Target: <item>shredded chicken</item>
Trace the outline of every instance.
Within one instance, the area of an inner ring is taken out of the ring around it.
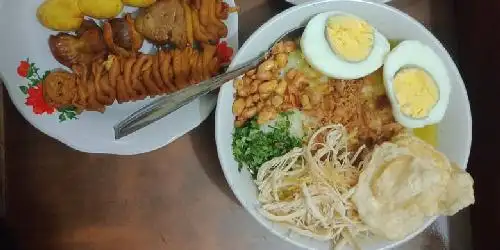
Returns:
[[[321,128],[313,134],[305,148],[296,148],[284,155],[273,159],[263,164],[259,170],[256,181],[259,190],[258,199],[261,203],[261,213],[269,219],[276,222],[285,223],[298,233],[320,240],[332,240],[336,244],[344,245],[346,241],[351,241],[355,236],[367,231],[367,227],[360,220],[351,199],[355,187],[364,162],[354,165],[364,147],[360,147],[353,155],[348,149],[348,135],[346,129],[341,125],[331,125]],[[326,135],[319,142],[317,137],[322,134]]]

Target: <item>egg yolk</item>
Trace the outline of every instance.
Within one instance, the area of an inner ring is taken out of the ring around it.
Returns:
[[[393,80],[394,92],[398,103],[400,104],[401,112],[406,115],[413,118],[423,118],[427,116],[437,102],[439,97],[439,90],[434,80],[425,70],[418,68],[406,68],[399,71],[395,76]]]
[[[374,28],[364,20],[353,16],[341,15],[336,15],[328,18],[326,30],[326,37],[333,51],[340,57],[347,61],[354,62],[364,61],[369,55],[374,45]]]

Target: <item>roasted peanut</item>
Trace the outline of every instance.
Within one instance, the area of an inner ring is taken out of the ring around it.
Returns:
[[[271,80],[263,83],[258,87],[258,90],[260,94],[267,94],[272,92],[276,89],[277,85],[277,80]]]
[[[296,46],[297,46],[295,42],[293,41],[285,41],[283,45],[284,46],[284,50],[287,54],[288,53],[292,52],[296,50]]]
[[[276,66],[277,66],[275,61],[271,59],[268,59],[262,63],[258,66],[258,68],[257,72],[263,72],[272,70],[276,68]]]
[[[234,115],[238,116],[241,115],[245,107],[245,100],[243,98],[239,98],[234,101],[232,109]]]
[[[246,76],[243,76],[242,80],[243,79],[244,86],[248,86],[247,85],[251,84],[252,80],[253,81],[250,77]]]
[[[288,55],[284,53],[278,53],[280,54],[275,55],[275,60],[278,68],[283,68],[287,65],[288,61]]]
[[[237,92],[238,96],[243,97],[248,97],[246,96],[250,95],[249,90],[249,88],[241,87],[243,88],[238,89]]]
[[[293,80],[296,76],[298,73],[299,72],[295,69],[293,69],[289,70],[286,74],[286,78],[290,80]]]
[[[267,100],[264,102],[265,106],[272,106],[272,104],[271,100],[267,99],[269,100]]]
[[[249,107],[253,106],[254,102],[252,96],[248,96],[245,100],[245,107],[249,108]]]
[[[275,90],[275,92],[279,95],[284,95],[284,94],[286,91],[287,86],[287,82],[286,81],[282,79],[283,80],[280,80]]]
[[[258,80],[253,80],[251,84],[250,85],[250,93],[253,94],[257,92],[258,90],[258,88],[262,81]]]
[[[277,116],[277,112],[273,107],[267,106],[260,111],[258,115],[257,122],[259,124],[263,124],[273,119]]]
[[[262,101],[261,101],[257,103],[257,109],[260,111],[264,106],[264,102]]]
[[[276,95],[271,98],[271,102],[273,106],[278,107],[282,104],[284,100],[282,96]]]
[[[233,87],[237,90],[243,87],[243,80],[239,78],[237,79],[235,79],[233,83]]]
[[[302,106],[304,110],[307,110],[312,108],[309,98],[309,96],[305,95],[301,95],[301,97],[300,101]]]
[[[260,99],[260,98],[259,94],[254,94],[253,96],[252,94],[252,99],[254,103],[257,103]]]
[[[243,80],[241,79],[236,79],[233,84],[234,84],[234,89],[235,87],[238,96],[240,96],[245,97],[249,95],[249,93],[248,88],[246,88]]]
[[[245,119],[249,119],[253,117],[257,114],[257,107],[253,106],[252,107],[246,108],[242,113],[241,117]]]
[[[246,72],[246,76],[251,76],[255,75],[256,71],[256,69],[251,69],[253,70],[248,70],[250,71]]]
[[[263,81],[267,81],[272,79],[273,77],[272,72],[268,71],[263,71],[265,72],[257,72],[256,78],[259,80]]]
[[[285,47],[283,41],[278,42],[276,45],[274,45],[271,51],[272,54],[275,55],[281,53],[283,53],[285,51]]]

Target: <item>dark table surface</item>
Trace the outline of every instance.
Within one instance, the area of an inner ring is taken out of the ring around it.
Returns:
[[[105,249],[296,249],[292,246],[267,232],[239,205],[226,183],[217,158],[214,139],[214,124],[212,116],[198,128],[163,148],[143,155],[131,156],[92,155],[75,151],[39,132],[24,120],[15,109],[8,98],[4,98],[5,140],[5,174],[0,170],[0,181],[6,178],[6,222],[13,245],[20,249]],[[457,51],[455,36],[454,6],[447,0],[395,0],[394,5],[422,22],[432,30],[451,52]],[[291,6],[285,2],[277,0],[240,0],[240,41],[244,41],[258,26],[275,14]],[[468,77],[473,78],[475,73],[468,73]],[[484,84],[499,84],[495,81]],[[478,157],[477,151],[472,157]]]

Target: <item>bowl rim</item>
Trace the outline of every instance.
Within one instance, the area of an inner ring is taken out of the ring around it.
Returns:
[[[312,7],[330,2],[355,2],[360,4],[371,5],[392,13],[408,20],[414,28],[420,29],[424,32],[425,36],[429,37],[438,48],[446,53],[445,64],[453,69],[452,74],[456,76],[456,87],[464,95],[467,109],[463,114],[466,118],[467,124],[467,132],[465,140],[466,144],[466,148],[464,165],[460,166],[465,170],[467,167],[472,141],[472,116],[470,107],[470,103],[465,84],[456,64],[448,51],[438,39],[424,25],[414,18],[402,11],[396,8],[383,3],[360,0],[320,0],[318,1],[313,1],[293,6],[277,14],[264,23],[247,38],[244,43],[235,56],[229,68],[230,69],[235,67],[239,56],[247,50],[249,46],[249,41],[254,40],[257,35],[271,26],[278,20],[302,8],[308,7]],[[308,249],[308,246],[300,243],[286,235],[277,232],[268,224],[262,222],[256,211],[249,209],[244,201],[246,201],[237,189],[231,178],[228,178],[228,172],[225,171],[227,163],[220,161],[223,174],[233,193],[244,208],[260,224],[273,234],[286,241],[296,246]],[[222,119],[221,110],[222,103],[221,92],[218,97],[215,115],[215,136],[218,158],[223,159],[220,147],[221,131],[219,130],[220,124],[228,121]],[[429,227],[439,216],[434,216],[428,218],[424,224],[415,231],[407,236],[403,239],[396,241],[390,241],[391,243],[379,249],[391,249],[409,241]],[[231,80],[225,84],[232,84]],[[322,12],[333,11],[331,10],[326,10]]]

